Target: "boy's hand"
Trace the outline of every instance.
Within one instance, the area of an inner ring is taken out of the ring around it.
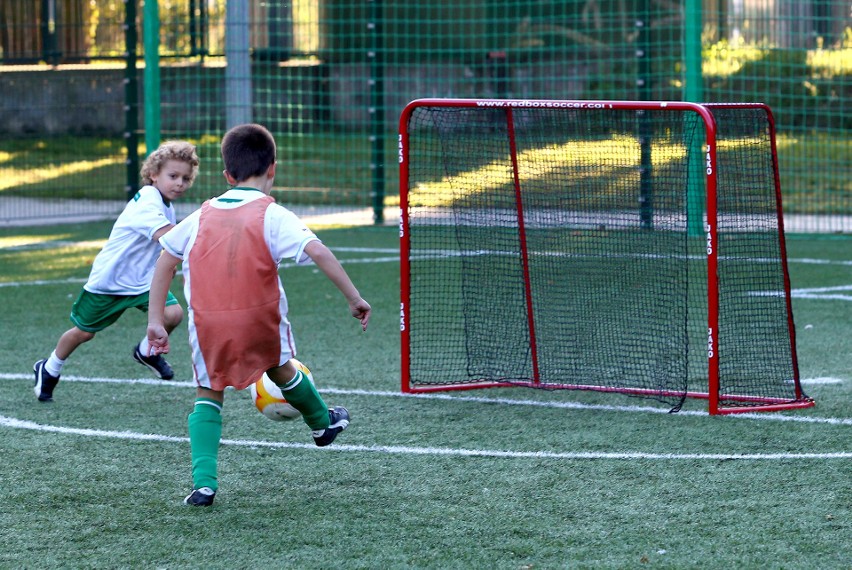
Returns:
[[[149,325],[147,329],[147,336],[150,347],[148,356],[163,354],[169,353],[169,336],[165,329],[162,325]]]
[[[362,298],[358,298],[357,300],[350,302],[350,311],[351,315],[360,321],[363,331],[366,331],[371,312],[371,306]]]

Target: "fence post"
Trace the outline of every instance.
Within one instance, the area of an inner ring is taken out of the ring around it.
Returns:
[[[684,58],[686,70],[684,76],[684,100],[688,102],[701,103],[703,99],[702,44],[701,36],[703,24],[702,0],[685,0],[685,33]],[[704,186],[703,145],[694,142],[693,147],[688,150],[691,158],[688,164],[689,172],[689,187],[687,191],[687,228],[689,236],[698,236],[704,233],[703,215],[704,211]]]
[[[368,50],[370,102],[369,106],[371,154],[370,164],[371,172],[371,194],[373,206],[373,219],[375,224],[382,224],[384,219],[385,178],[384,161],[385,132],[384,119],[385,108],[384,99],[384,46],[382,24],[382,0],[369,0],[368,30],[369,38]]]
[[[136,0],[124,0],[125,8],[125,75],[124,79],[125,89],[125,130],[124,135],[127,151],[126,168],[126,184],[125,188],[128,201],[132,198],[138,189],[139,158],[138,153],[138,86],[136,65],[137,61],[137,55],[136,48],[138,36],[136,26]]]
[[[231,2],[226,3],[225,44],[226,66],[225,72],[226,128],[229,129],[240,124],[252,123],[252,75],[250,55],[250,38],[249,31],[250,23],[248,2]]]
[[[652,178],[654,174],[652,170],[651,126],[643,109],[639,111],[640,163],[640,220],[642,229],[653,229],[653,190]],[[638,72],[637,83],[640,100],[645,101],[651,100],[652,88],[651,78],[652,74],[651,37],[651,19],[650,0],[642,0],[640,7],[640,17],[635,23],[638,33],[636,56],[638,60]]]
[[[41,33],[41,45],[42,57],[47,64],[54,65],[61,63],[61,54],[58,49],[57,38],[58,28],[61,23],[61,15],[57,11],[56,0],[42,0],[41,5],[40,23]]]
[[[156,1],[147,1],[144,5],[143,20],[145,24],[143,28],[144,58],[145,62],[144,77],[144,122],[146,155],[154,151],[160,145],[160,134],[161,128],[159,50],[159,31],[160,27],[158,5]]]

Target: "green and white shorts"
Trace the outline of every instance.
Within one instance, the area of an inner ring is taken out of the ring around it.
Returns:
[[[95,333],[103,330],[117,321],[126,309],[135,308],[144,312],[148,311],[149,292],[138,295],[113,295],[92,293],[82,289],[72,307],[70,319],[75,326],[84,331]],[[178,304],[178,299],[169,291],[166,302],[166,306]]]

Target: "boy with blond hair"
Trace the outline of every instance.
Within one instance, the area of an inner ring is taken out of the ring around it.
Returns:
[[[158,239],[176,225],[176,215],[173,203],[191,187],[197,175],[199,162],[194,145],[184,141],[167,141],[147,157],[140,171],[143,187],[130,199],[115,223],[104,247],[95,258],[88,279],[72,307],[70,318],[74,326],[61,335],[55,348],[48,358],[37,361],[33,368],[35,379],[34,392],[40,402],[50,402],[66,360],[80,345],[93,339],[97,333],[111,325],[130,307],[143,311],[148,309],[150,283],[161,248]],[[132,351],[132,357],[162,379],[171,379],[174,371],[161,355],[149,356],[148,340],[146,335]],[[176,298],[169,292],[164,315],[164,326],[169,333],[182,321],[183,312]]]

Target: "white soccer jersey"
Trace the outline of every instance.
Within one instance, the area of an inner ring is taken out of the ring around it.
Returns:
[[[310,241],[319,240],[316,236],[293,212],[278,204],[271,204],[266,211],[264,221],[264,236],[273,258],[278,262],[284,259],[292,259],[298,264],[305,264],[311,262],[303,250]],[[160,238],[160,242],[164,249],[174,256],[186,261],[190,249],[193,245],[198,228],[198,219],[202,210],[198,209],[191,214],[166,235]],[[262,192],[252,189],[233,188],[216,198],[209,201],[212,208],[227,209],[234,208],[264,196]]]
[[[162,249],[159,243],[151,239],[160,228],[177,223],[173,204],[166,205],[158,189],[152,186],[143,186],[128,203],[114,224],[107,242],[95,259],[87,282],[83,288],[91,293],[118,295],[139,295],[149,291],[155,265]]]

